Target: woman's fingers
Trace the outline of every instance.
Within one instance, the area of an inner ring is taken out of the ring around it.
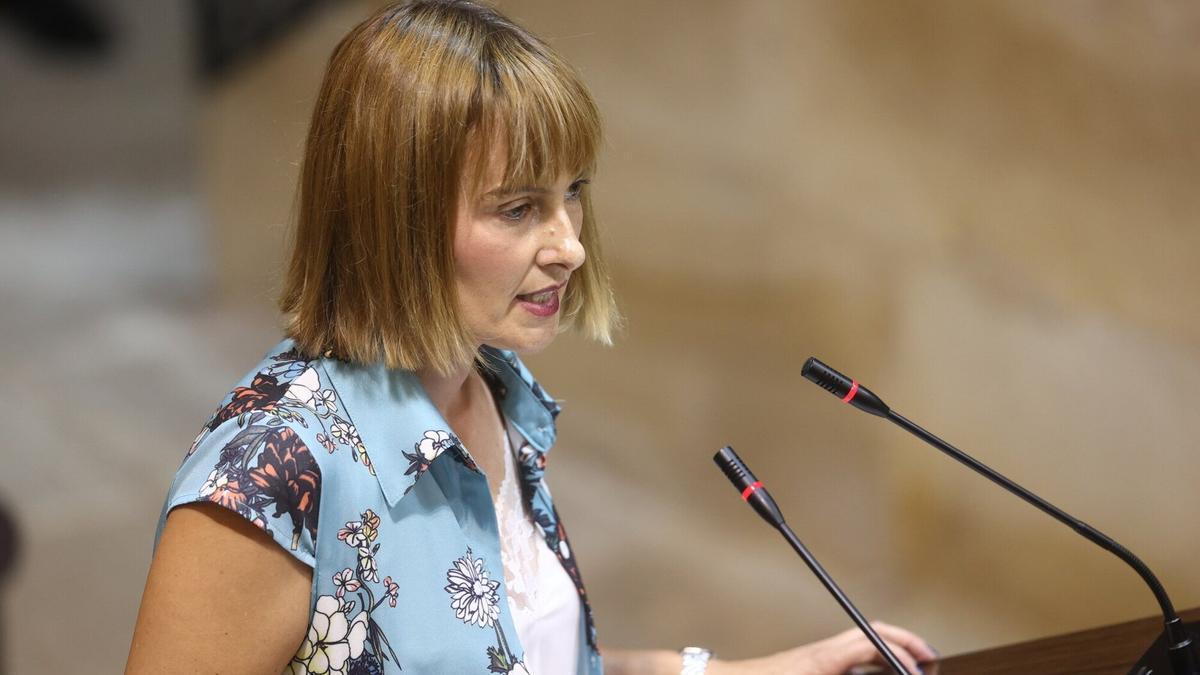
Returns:
[[[920,675],[923,671],[920,666],[917,657],[901,644],[892,641],[884,637],[885,643],[893,654],[897,657],[908,672],[912,675]],[[874,645],[867,641],[867,643],[874,655],[873,662],[881,664],[886,664],[886,660],[875,650]]]
[[[871,622],[872,626],[892,652],[911,674],[921,673],[919,663],[935,660],[938,655],[920,637],[907,630],[881,622]],[[870,663],[885,664],[883,656],[876,650],[875,646],[863,632],[856,628],[842,632],[826,641],[828,649],[840,657],[835,659],[835,668],[847,669],[855,665]]]
[[[856,628],[845,631],[826,640],[813,645],[817,650],[818,661],[823,665],[816,670],[824,674],[839,674],[844,673],[854,666],[873,663],[884,664],[886,662],[863,632]],[[875,628],[890,650],[907,670],[914,675],[921,673],[918,663],[920,657],[912,652],[902,643],[891,639]]]
[[[920,662],[926,662],[935,660],[939,658],[938,653],[933,649],[920,637],[908,630],[882,622],[877,621],[870,624],[887,642],[894,642],[902,646]]]
[[[860,632],[860,638],[854,642],[851,652],[855,658],[848,666],[870,663],[886,664],[887,662],[865,635]],[[922,672],[918,664],[918,659],[902,645],[883,637],[886,645],[911,675],[918,675]]]
[[[716,661],[709,665],[713,674],[753,673],[757,675],[795,675],[800,672],[809,675],[842,675],[855,666],[870,664],[887,664],[868,637],[856,627],[828,638],[763,658],[737,662]],[[911,675],[923,673],[918,663],[936,660],[937,655],[924,640],[910,631],[881,622],[873,622],[872,626],[890,650]]]

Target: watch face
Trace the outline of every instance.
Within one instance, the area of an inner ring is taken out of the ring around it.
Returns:
[[[688,647],[681,650],[681,675],[703,675],[707,669],[707,665],[713,654],[710,650],[697,647]]]

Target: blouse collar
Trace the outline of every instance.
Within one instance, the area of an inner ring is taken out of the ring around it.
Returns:
[[[425,472],[429,463],[420,464],[419,458],[429,456],[428,447],[422,449],[422,440],[428,446],[437,445],[437,454],[452,447],[473,467],[474,463],[428,396],[415,373],[401,369],[388,369],[382,363],[356,364],[330,359],[321,359],[324,367],[366,450],[388,505],[394,507]],[[557,402],[545,393],[514,352],[484,347],[481,351],[482,362],[494,380],[493,388],[504,415],[528,441],[534,452],[544,457],[554,443],[556,435],[554,421],[561,408]]]

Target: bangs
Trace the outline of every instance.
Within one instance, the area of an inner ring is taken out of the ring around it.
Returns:
[[[486,148],[496,141],[502,141],[507,151],[501,189],[512,190],[531,185],[547,185],[565,174],[577,177],[593,172],[601,134],[598,108],[575,71],[544,45],[526,43],[520,35],[493,35],[480,58],[480,81],[473,112],[473,130]],[[485,162],[475,161],[473,185],[477,192],[483,187]]]

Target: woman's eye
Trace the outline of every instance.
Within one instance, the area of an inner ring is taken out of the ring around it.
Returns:
[[[586,179],[580,179],[572,184],[569,188],[566,197],[571,200],[578,199],[580,196],[584,186],[590,183],[590,180]]]
[[[507,220],[518,221],[522,220],[532,207],[527,203],[501,211],[500,215]]]

